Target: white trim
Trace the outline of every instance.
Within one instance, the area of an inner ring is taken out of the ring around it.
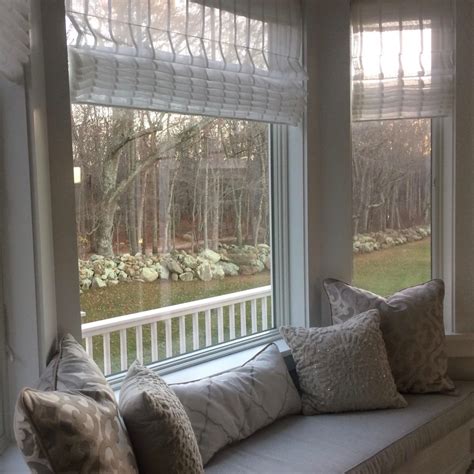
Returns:
[[[306,121],[306,197],[306,207],[307,229],[306,233],[309,325],[314,326],[331,324],[330,309],[322,288],[323,278],[332,277],[350,282],[352,271],[352,197],[351,184],[352,176],[351,105],[350,2],[346,0],[334,0],[321,2],[306,1],[304,15],[306,26],[306,63],[308,75],[308,99]]]
[[[447,332],[453,332],[455,325],[454,319],[453,280],[453,262],[454,222],[454,197],[455,185],[453,179],[454,170],[453,149],[453,120],[449,117],[432,119],[432,174],[432,201],[431,205],[432,211],[431,253],[432,259],[432,277],[444,279],[445,285],[444,314],[445,328]]]

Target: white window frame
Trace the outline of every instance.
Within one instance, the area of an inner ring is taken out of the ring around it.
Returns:
[[[77,259],[72,155],[70,123],[70,108],[67,69],[64,6],[62,0],[41,0],[32,7],[33,32],[37,34],[37,47],[32,55],[32,80],[30,86],[30,103],[38,107],[31,120],[32,148],[34,154],[35,206],[37,239],[36,250],[39,259],[37,267],[40,283],[39,293],[46,296],[41,302],[42,310],[40,316],[42,332],[40,339],[43,349],[40,355],[42,362],[46,363],[47,355],[58,335],[69,332],[80,340],[80,309],[77,277]],[[273,269],[272,273],[273,309],[277,321],[289,322],[290,283],[286,273],[288,265],[288,235],[282,231],[288,227],[286,171],[288,167],[288,130],[296,127],[270,125],[270,148],[277,151],[271,167],[272,237]],[[166,373],[280,338],[277,328],[264,332],[150,365],[162,373]],[[113,384],[119,384],[124,374],[109,377]],[[275,239],[275,231],[283,234],[283,238]],[[48,276],[52,265],[54,272]],[[52,248],[47,247],[52,242]]]

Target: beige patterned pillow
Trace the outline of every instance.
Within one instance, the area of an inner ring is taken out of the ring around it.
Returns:
[[[308,415],[323,413],[390,408],[401,408],[407,406],[405,399],[398,393],[391,372],[380,328],[380,317],[378,311],[373,310],[356,316],[345,323],[319,328],[280,327],[280,332],[290,348],[294,359],[302,393],[303,414]]]
[[[20,394],[17,403],[14,423],[15,435],[18,445],[22,452],[31,471],[37,473],[104,473],[108,472],[128,474],[137,472],[135,459],[125,432],[120,427],[121,422],[115,401],[107,391],[95,391],[94,398],[78,393],[70,393],[54,391],[39,391],[25,388]]]
[[[65,335],[59,343],[59,350],[41,377],[37,385],[40,390],[24,389],[19,396],[15,412],[14,427],[15,437],[28,465],[33,472],[114,472],[133,473],[137,472],[135,457],[124,425],[119,415],[113,391],[97,365],[92,361],[79,343],[70,335]],[[111,455],[115,460],[111,461]]]
[[[301,412],[301,400],[278,348],[271,343],[242,366],[220,374],[187,383],[170,385],[183,404],[189,417],[198,442],[204,466],[217,451],[229,444],[246,438],[258,430],[284,416]]]
[[[454,385],[447,373],[447,359],[443,318],[444,282],[438,279],[402,290],[387,298],[382,297],[370,292],[354,287],[336,279],[326,279],[324,285],[329,299],[334,324],[346,321],[357,314],[372,309],[378,309],[381,316],[381,328],[385,342],[389,361],[399,392],[412,393],[445,392],[454,390]]]
[[[119,402],[120,412],[126,424],[135,452],[139,469],[141,474],[153,473],[174,474],[199,474],[203,473],[202,461],[192,427],[188,417],[181,403],[171,389],[161,377],[153,371],[135,362],[130,368],[121,388]]]

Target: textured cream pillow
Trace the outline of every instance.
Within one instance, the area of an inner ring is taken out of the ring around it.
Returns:
[[[309,328],[281,327],[280,332],[290,348],[294,359],[302,393],[303,414],[308,415],[323,413],[390,408],[401,408],[407,406],[405,399],[398,393],[391,373],[381,332],[379,327],[380,317],[376,309],[356,316],[345,323],[327,327]]]
[[[400,392],[411,393],[445,392],[454,390],[454,385],[447,373],[448,358],[446,352],[443,313],[444,284],[442,280],[435,280],[402,290],[387,298],[382,297],[370,292],[354,287],[336,279],[327,279],[324,283],[331,307],[333,323],[345,322],[355,315],[370,309],[377,309],[381,316],[381,327],[393,376]]]
[[[190,421],[182,405],[172,390],[157,373],[135,362],[129,369],[121,388],[119,402],[120,412],[126,424],[134,448],[139,469],[141,474],[153,473],[174,474],[199,474],[203,473],[202,461]]]
[[[186,409],[196,436],[204,465],[208,462],[214,454],[228,444],[246,438],[259,429],[286,415],[300,413],[301,409],[301,400],[278,348],[274,344],[270,344],[241,367],[210,377],[188,383],[171,385]]]

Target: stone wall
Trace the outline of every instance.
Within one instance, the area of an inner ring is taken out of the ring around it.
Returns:
[[[353,251],[355,254],[364,253],[371,253],[371,252],[421,240],[431,235],[431,230],[430,226],[418,226],[399,230],[388,230],[381,232],[377,232],[366,234],[359,234],[354,236],[353,245]]]
[[[213,279],[221,279],[227,276],[251,275],[271,268],[270,246],[261,243],[255,247],[251,246],[239,247],[235,245],[229,245],[221,244],[218,252],[210,250],[203,250],[197,255],[192,255],[183,250],[157,256],[137,254],[133,256],[129,254],[124,254],[110,259],[99,255],[93,255],[87,260],[79,260],[79,275],[81,292],[90,288],[101,288],[123,282],[137,281],[146,282],[152,282],[157,280],[190,281],[194,280],[209,281]]]
[[[190,281],[194,280],[209,281],[215,279],[221,279],[227,276],[250,275],[271,269],[270,247],[263,243],[255,247],[246,245],[242,247],[231,245],[221,244],[218,252],[210,250],[203,250],[197,255],[190,254],[183,250],[157,256],[137,254],[133,256],[129,254],[124,254],[110,259],[99,255],[93,255],[87,260],[79,260],[79,271],[81,291],[91,288],[101,288],[123,282],[137,281],[146,282],[153,282],[157,280]],[[430,226],[418,226],[412,228],[355,235],[353,243],[353,254],[370,253],[379,250],[421,240],[431,235]]]

